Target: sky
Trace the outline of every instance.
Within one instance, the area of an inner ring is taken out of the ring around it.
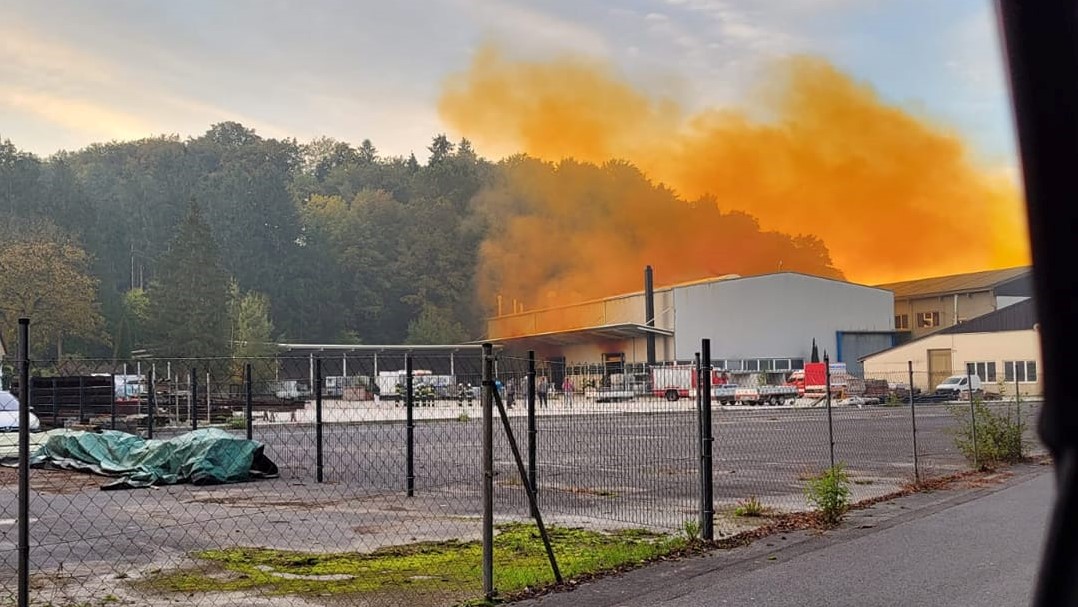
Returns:
[[[269,137],[293,137],[302,142],[324,135],[355,143],[369,137],[383,154],[425,156],[430,137],[449,128],[438,117],[437,102],[447,77],[466,68],[477,50],[491,43],[528,59],[574,53],[612,64],[628,80],[693,109],[743,103],[768,62],[793,54],[818,54],[879,91],[883,98],[961,133],[985,163],[1012,172],[1016,164],[1012,122],[993,10],[989,0],[637,0],[598,2],[579,0],[474,0],[380,1],[186,0],[182,2],[0,0],[0,138],[43,156],[95,142],[163,134],[198,136],[214,123],[234,119]]]

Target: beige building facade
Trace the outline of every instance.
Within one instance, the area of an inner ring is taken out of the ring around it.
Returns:
[[[1032,279],[1030,266],[930,278],[877,285],[894,293],[894,324],[897,331],[909,331],[912,338],[916,339],[965,322],[1027,299],[1032,296]]]
[[[1035,319],[1033,300],[1027,300],[954,327],[863,358],[862,362],[866,378],[885,379],[893,383],[906,383],[908,363],[912,363],[915,387],[929,393],[948,376],[970,372],[981,377],[986,392],[1012,396],[1016,391],[1024,395],[1043,395],[1043,382],[1039,328]]]

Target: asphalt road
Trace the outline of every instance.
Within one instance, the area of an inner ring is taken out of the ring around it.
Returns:
[[[803,534],[799,537],[768,538],[746,549],[695,560],[679,566],[655,566],[585,586],[574,592],[545,597],[527,605],[554,607],[586,604],[592,607],[694,607],[755,604],[776,607],[857,606],[986,607],[1029,604],[1054,491],[1051,475],[1042,469],[1018,482],[986,494],[981,489],[974,500],[966,492],[944,497],[942,503],[932,496],[914,495],[855,518],[844,529],[822,535]]]

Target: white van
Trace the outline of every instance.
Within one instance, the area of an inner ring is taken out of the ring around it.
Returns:
[[[969,398],[970,382],[972,382],[972,389],[975,396],[983,393],[982,379],[977,375],[954,375],[949,377],[936,387],[936,393],[940,395],[946,395],[948,392],[955,399],[965,399]]]

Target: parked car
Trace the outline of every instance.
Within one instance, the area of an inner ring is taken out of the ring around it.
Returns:
[[[17,398],[9,392],[5,391],[0,391],[0,432],[9,432],[18,431],[19,427],[19,410],[20,404]],[[31,411],[29,417],[29,431],[35,432],[40,430],[40,421]]]
[[[969,392],[972,387],[974,396],[983,396],[983,386],[980,377],[976,375],[954,375],[949,377],[940,384],[936,386],[936,393],[940,396],[948,396],[955,400],[965,399],[969,398]]]

